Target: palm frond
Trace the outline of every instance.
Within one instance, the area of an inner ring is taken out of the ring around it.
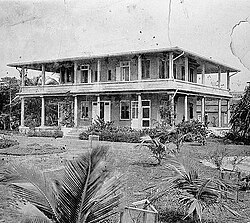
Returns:
[[[54,193],[52,185],[48,182],[43,174],[35,169],[30,167],[26,165],[16,164],[10,164],[3,169],[0,173],[0,184],[11,185],[14,190],[14,193],[20,193],[23,197],[25,199],[36,206],[39,209],[43,209],[48,217],[54,216],[56,218],[57,216],[55,210],[55,204]]]

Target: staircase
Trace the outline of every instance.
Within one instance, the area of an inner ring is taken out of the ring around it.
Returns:
[[[76,128],[72,128],[71,130],[64,134],[63,138],[78,139],[79,139],[80,132],[81,134],[82,132],[87,130],[88,129],[87,125],[86,127]]]

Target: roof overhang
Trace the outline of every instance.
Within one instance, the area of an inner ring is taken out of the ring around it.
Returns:
[[[9,67],[24,68],[36,70],[41,70],[44,63],[46,71],[50,71],[54,72],[63,64],[67,66],[73,66],[73,62],[79,62],[87,60],[100,59],[116,57],[126,57],[140,55],[148,55],[157,53],[158,54],[163,54],[168,52],[172,52],[178,56],[178,55],[182,54],[187,56],[197,62],[198,73],[201,73],[202,67],[201,65],[204,63],[206,64],[206,69],[207,73],[217,73],[219,67],[222,72],[240,72],[240,70],[222,63],[218,62],[214,60],[183,49],[179,47],[173,47],[169,48],[164,48],[156,49],[142,50],[126,52],[117,53],[103,54],[95,54],[76,57],[72,57],[56,59],[36,61],[24,62],[19,62],[8,64]]]

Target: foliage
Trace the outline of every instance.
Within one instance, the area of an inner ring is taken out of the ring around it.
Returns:
[[[74,126],[74,120],[73,105],[72,96],[71,98],[68,94],[68,96],[66,96],[64,102],[66,102],[61,104],[62,115],[61,113],[62,117],[62,120],[60,120],[60,124],[61,126],[72,127]]]
[[[233,129],[230,130],[230,131],[226,133],[224,137],[224,141],[225,143],[230,142],[228,143],[243,144],[250,144],[250,137],[244,138],[246,137],[242,137],[242,135],[238,132]]]
[[[13,140],[4,138],[0,138],[0,149],[2,149],[17,145],[20,144],[15,140]]]
[[[61,130],[57,130],[57,129],[55,130],[50,130],[36,131],[32,130],[28,131],[27,136],[30,137],[50,137],[59,138],[63,137],[63,132]]]
[[[148,147],[153,154],[153,157],[157,158],[158,163],[156,164],[161,165],[162,160],[168,156],[166,155],[170,155],[175,154],[175,151],[170,149],[168,146],[160,141],[160,138],[156,137],[157,138],[152,138],[149,136],[145,136],[141,137],[141,146],[145,146]]]
[[[193,170],[189,171],[180,163],[172,158],[166,166],[166,167],[174,172],[174,175],[168,177],[163,180],[163,184],[165,184],[165,190],[157,192],[153,199],[154,200],[159,198],[163,196],[171,190],[174,189],[179,190],[178,199],[179,202],[186,212],[185,218],[189,217],[189,216],[193,218],[195,222],[201,222],[204,211],[207,210],[211,211],[213,209],[220,211],[227,211],[234,215],[238,215],[236,212],[228,207],[223,199],[223,195],[232,192],[232,187],[221,180],[213,178],[208,178],[204,179],[199,176],[198,172]]]
[[[180,123],[176,126],[177,128],[178,134],[185,135],[184,140],[185,141],[195,141],[205,146],[207,134],[207,127],[203,124],[197,120],[193,120],[191,121],[185,121]]]
[[[44,174],[34,170],[33,168],[18,164],[13,164],[6,167],[0,174],[0,182],[1,184],[10,186],[13,190],[15,195],[19,197],[24,201],[27,201],[36,208],[29,220],[22,222],[54,222],[59,223],[90,222],[95,223],[103,221],[115,213],[113,210],[118,206],[121,196],[119,192],[121,185],[119,180],[115,176],[110,179],[111,173],[105,169],[105,165],[103,165],[103,161],[107,153],[107,148],[101,147],[92,150],[92,151],[81,156],[77,159],[67,162],[65,167],[63,176],[61,180],[56,180],[52,182],[47,179]]]
[[[250,141],[250,86],[246,87],[246,88],[243,96],[236,106],[234,106],[231,117],[230,122],[230,123],[232,127],[232,131],[233,135],[237,136],[237,139],[239,136],[240,141],[247,142],[249,143]],[[237,134],[237,135],[235,134],[236,132]]]
[[[211,151],[208,151],[205,157],[207,161],[208,161],[215,165],[217,169],[217,170],[222,171],[223,161],[229,154],[229,150],[226,148],[220,149],[222,148],[217,148]]]

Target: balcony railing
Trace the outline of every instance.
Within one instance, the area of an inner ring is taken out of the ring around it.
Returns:
[[[230,97],[229,91],[227,89],[223,89],[216,87],[208,86],[195,83],[178,80],[166,79],[150,79],[152,80],[131,81],[127,82],[123,81],[117,82],[109,82],[87,83],[72,84],[54,85],[48,85],[40,86],[42,85],[34,86],[26,86],[22,88],[21,95],[57,95],[64,94],[68,92],[73,94],[77,94],[104,93],[110,93],[131,92],[142,91],[149,92],[169,90],[174,90],[178,89],[178,91],[193,94],[210,95],[219,96]]]

